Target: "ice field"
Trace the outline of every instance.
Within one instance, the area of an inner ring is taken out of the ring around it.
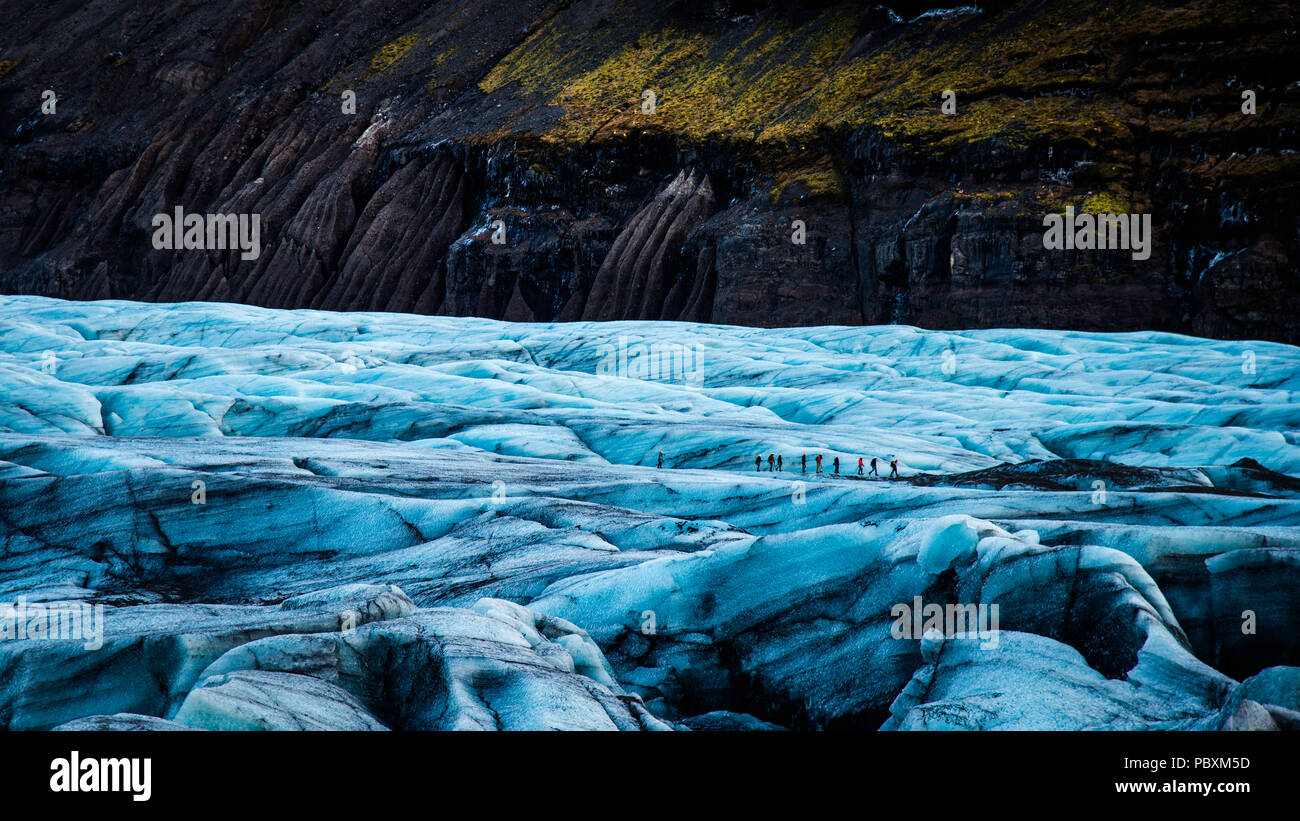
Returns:
[[[5,296],[0,313],[0,603],[0,724],[9,728],[674,729],[856,728],[861,729],[1300,728],[1300,348],[1255,341],[1215,341],[1161,333],[1097,334],[1031,330],[928,331],[905,326],[764,329],[658,322],[515,324],[470,318],[270,310],[232,304],[88,302]],[[997,606],[996,636],[897,635],[896,606],[924,603]],[[92,650],[76,637],[21,636],[11,627],[49,601],[104,605],[102,646]],[[897,458],[899,479],[859,477],[857,459],[876,457],[882,477]]]

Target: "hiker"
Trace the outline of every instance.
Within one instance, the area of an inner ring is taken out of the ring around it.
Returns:
[[[783,472],[783,456],[778,454],[777,459],[777,472]]]
[[[807,457],[805,452],[802,456],[802,472],[806,474],[807,462]]]
[[[858,461],[858,475],[863,477],[864,473],[864,460],[861,456]]]
[[[761,472],[761,455],[756,455],[755,460],[756,468],[756,472]]]
[[[770,453],[767,459],[769,472],[774,472],[775,460],[774,454]]]
[[[877,458],[873,457],[870,463],[870,470],[869,475],[873,475],[878,478],[877,462]]]
[[[663,453],[659,451],[658,456],[658,460],[657,467],[662,469],[663,465]]]
[[[836,456],[833,461],[834,471],[835,474],[839,474],[840,460],[838,456]]]
[[[816,457],[816,473],[818,474],[822,473],[822,455],[818,454]]]
[[[898,469],[897,470],[898,462],[897,456],[890,461],[891,469],[891,473],[889,478],[899,478]]]

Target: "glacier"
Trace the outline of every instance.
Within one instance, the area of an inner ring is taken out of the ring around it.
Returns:
[[[1157,332],[1108,334],[1024,329],[937,331],[901,326],[760,329],[672,322],[508,323],[475,318],[266,309],[223,303],[74,302],[12,295],[0,301],[0,599],[10,609],[71,600],[105,607],[102,648],[68,637],[0,636],[0,725],[13,729],[570,729],[577,730],[960,729],[1300,729],[1300,349],[1271,342],[1210,340]],[[998,641],[938,632],[895,639],[892,608],[915,600],[999,607]],[[875,459],[881,476],[858,476],[858,458]]]

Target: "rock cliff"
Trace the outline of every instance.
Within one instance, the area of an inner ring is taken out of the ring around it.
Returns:
[[[610,0],[292,2],[285,0],[150,5],[100,0],[14,9],[0,35],[0,291],[81,299],[216,300],[284,308],[371,309],[526,320],[675,319],[770,326],[901,322],[942,329],[1001,326],[1176,330],[1208,337],[1299,339],[1297,83],[1286,69],[1300,58],[1294,8],[1286,2],[988,2],[976,8],[805,2]],[[1069,206],[1088,213],[1150,213],[1155,231],[1149,260],[1123,251],[1050,251],[1043,248],[1043,217]],[[154,250],[151,217],[180,205],[192,213],[259,213],[263,220],[263,252],[251,261],[230,250]],[[57,99],[52,113],[41,112],[46,90]]]

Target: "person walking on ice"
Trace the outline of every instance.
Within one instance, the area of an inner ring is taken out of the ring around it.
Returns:
[[[861,456],[858,461],[858,475],[861,476],[864,474],[864,460]]]
[[[872,457],[870,464],[870,470],[869,474],[878,477],[879,476],[877,468],[877,457]]]
[[[822,471],[822,455],[818,454],[816,457],[816,473],[821,475]]]
[[[773,472],[775,467],[775,459],[774,454],[770,453],[767,459],[768,467],[769,472]]]
[[[805,452],[802,456],[802,472],[806,474],[807,462],[807,456]]]
[[[840,460],[838,456],[836,456],[833,461],[834,473],[838,475],[840,466]]]
[[[898,472],[898,457],[892,458],[890,463],[891,467],[891,473],[889,478],[900,478]]]
[[[756,455],[755,460],[756,468],[756,472],[761,472],[761,455]]]
[[[658,454],[658,458],[657,467],[661,469],[663,468],[663,453],[661,450]]]
[[[777,472],[783,472],[783,455],[777,455]]]

